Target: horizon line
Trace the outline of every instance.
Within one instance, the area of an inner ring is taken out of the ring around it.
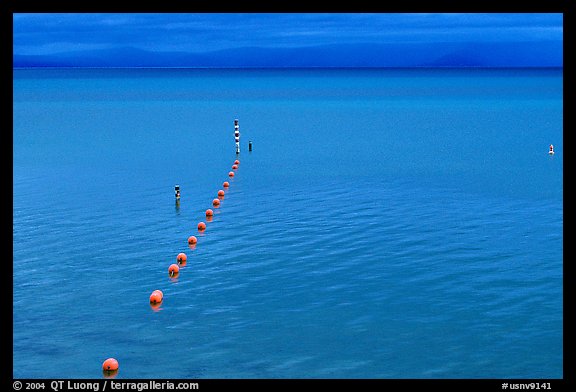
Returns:
[[[40,65],[36,66],[29,66],[23,67],[19,66],[13,67],[13,70],[18,69],[402,69],[425,68],[429,69],[442,68],[473,68],[496,69],[523,69],[528,68],[533,69],[537,68],[544,69],[563,69],[563,65],[558,66],[536,65],[510,66],[493,66],[471,65],[445,65],[433,66],[427,65],[417,66],[45,66]]]

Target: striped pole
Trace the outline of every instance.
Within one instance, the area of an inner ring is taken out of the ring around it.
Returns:
[[[236,119],[234,120],[235,136],[236,154],[239,154],[240,152],[240,136],[238,120]]]

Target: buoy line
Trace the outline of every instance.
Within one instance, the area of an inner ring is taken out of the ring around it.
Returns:
[[[168,271],[168,275],[171,280],[178,278],[181,267],[185,267],[187,260],[187,255],[183,252],[179,252],[176,258],[176,263],[169,264]],[[119,364],[115,358],[108,358],[103,362],[102,367],[103,374],[105,378],[114,378],[118,374]],[[160,290],[156,289],[150,295],[149,299],[150,307],[155,311],[159,310],[164,298],[164,293]],[[217,198],[212,199],[212,204],[214,208],[219,208],[221,201],[225,196],[225,191],[221,188],[217,193]],[[238,119],[234,120],[235,130],[235,135],[236,155],[239,155],[239,130]],[[190,249],[194,250],[198,242],[198,238],[192,235],[187,238],[187,242]],[[180,189],[180,185],[175,185],[175,192],[176,204],[179,206],[181,196]],[[211,222],[215,213],[212,209],[205,210],[206,221]],[[207,226],[205,222],[200,221],[197,226],[198,231],[202,233],[206,230]],[[238,170],[240,162],[237,158],[233,163],[232,170]],[[229,181],[224,181],[222,185],[223,189],[228,189],[230,185]],[[234,171],[229,171],[228,176],[232,179],[235,175]],[[249,148],[251,152],[251,141]]]

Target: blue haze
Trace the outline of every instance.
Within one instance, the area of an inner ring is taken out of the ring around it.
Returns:
[[[258,67],[536,67],[563,67],[563,13],[442,13],[422,14],[385,13],[271,13],[111,14],[57,14],[14,14],[13,53],[13,67],[223,67],[227,68]]]

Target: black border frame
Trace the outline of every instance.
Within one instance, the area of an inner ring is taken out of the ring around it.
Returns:
[[[118,3],[27,0],[0,0],[1,70],[2,105],[7,107],[1,111],[3,157],[10,160],[8,167],[12,168],[13,156],[9,141],[13,142],[13,120],[11,107],[13,86],[13,42],[12,38],[14,13],[55,13],[59,12],[82,13],[102,12],[107,13],[122,13],[229,12],[352,12],[464,12],[563,13],[564,29],[564,65],[563,69],[564,101],[564,156],[569,157],[571,132],[574,128],[576,101],[574,92],[576,88],[575,65],[570,52],[576,52],[576,43],[574,38],[575,0],[548,0],[534,1],[485,0],[477,3],[461,1],[439,0],[423,3],[411,1],[389,2],[361,1],[334,3],[274,2],[260,3],[247,0],[234,2],[180,1],[146,2],[123,4]],[[311,380],[307,379],[252,379],[230,380],[226,379],[168,380],[172,382],[197,382],[201,390],[224,390],[236,388],[247,388],[251,390],[270,390],[278,388],[292,388],[381,390],[386,387],[392,390],[440,388],[447,390],[462,390],[470,387],[488,391],[502,389],[502,383],[536,383],[550,382],[552,390],[576,390],[574,355],[574,334],[576,327],[574,321],[576,290],[574,267],[564,240],[563,305],[564,358],[562,379],[334,379]],[[3,333],[2,385],[8,390],[15,390],[14,382],[45,382],[48,390],[50,380],[15,380],[12,375],[13,361],[12,350],[13,334]],[[12,279],[14,267],[13,261],[3,270],[2,297],[5,301],[10,300],[10,317],[4,317],[4,324],[10,322],[12,332],[13,324],[13,304]],[[10,222],[13,192],[13,176],[10,175],[11,192],[2,192],[10,196],[10,203],[4,203],[3,213],[7,237],[12,238],[13,228]],[[567,192],[564,188],[564,218],[571,215],[570,200],[570,187]],[[121,379],[113,381],[124,383],[149,381],[144,379]],[[105,379],[97,380],[89,379],[76,381],[100,382],[100,392]],[[564,165],[563,183],[567,183],[566,171],[571,165]],[[567,225],[563,225],[563,239],[569,234]],[[13,252],[13,244],[11,240],[9,249]]]

